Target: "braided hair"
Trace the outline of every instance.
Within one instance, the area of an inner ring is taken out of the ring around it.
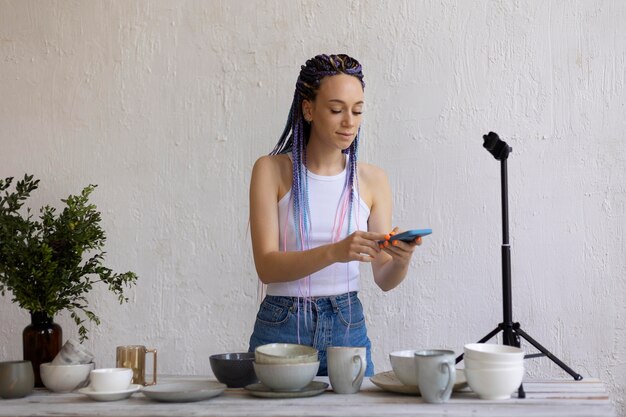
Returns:
[[[293,161],[292,196],[294,230],[296,231],[296,243],[300,250],[308,250],[308,237],[310,226],[310,215],[308,199],[306,157],[306,148],[309,139],[311,126],[305,121],[302,109],[302,104],[304,100],[314,101],[323,78],[340,74],[346,74],[356,77],[364,88],[362,68],[360,63],[355,59],[345,54],[329,55],[322,54],[310,59],[302,66],[296,85],[294,96],[285,127],[276,145],[270,155],[282,154],[292,152]],[[358,180],[356,176],[358,146],[360,135],[360,127],[351,146],[341,152],[349,155],[346,179],[342,195],[339,213],[340,225],[332,240],[338,240],[345,213],[348,212],[348,235],[350,231],[355,184]]]

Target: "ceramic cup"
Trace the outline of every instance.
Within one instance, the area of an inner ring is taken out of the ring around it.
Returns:
[[[54,358],[51,363],[53,365],[69,365],[88,364],[92,362],[94,358],[94,355],[76,340],[68,339],[62,347],[58,354]]]
[[[125,390],[129,388],[133,374],[133,370],[128,368],[103,368],[90,371],[90,386],[94,392],[117,392]]]
[[[367,365],[366,358],[366,347],[327,347],[327,353],[328,373],[331,385],[334,391],[339,394],[353,394],[359,392]]]
[[[157,349],[149,349],[141,345],[128,345],[126,346],[118,346],[116,349],[116,366],[122,368],[131,368],[133,371],[132,383],[146,386],[149,385],[155,385],[157,382]],[[153,375],[152,380],[149,384],[145,380],[146,366],[146,353],[153,353]]]
[[[417,380],[420,392],[424,401],[428,403],[443,403],[449,400],[456,379],[455,360],[454,352],[449,350],[422,350],[415,352],[415,359],[417,367]]]
[[[0,362],[0,398],[8,399],[24,397],[32,393],[34,386],[34,373],[31,361],[25,360],[20,361],[16,361]]]

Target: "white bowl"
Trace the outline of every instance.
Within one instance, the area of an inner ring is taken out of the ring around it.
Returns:
[[[524,367],[516,367],[507,369],[465,369],[465,375],[468,383],[471,389],[478,394],[481,399],[490,400],[500,400],[509,399],[514,391],[518,389],[522,382],[524,374]]]
[[[90,386],[94,392],[118,392],[129,388],[133,375],[133,370],[130,368],[103,368],[90,371]]]
[[[54,392],[70,392],[75,389],[83,387],[87,382],[89,377],[90,371],[94,369],[94,363],[69,365],[53,365],[50,363],[42,363],[40,366],[40,373],[41,379],[45,387]]]
[[[401,351],[396,351],[389,354],[391,365],[396,376],[405,385],[417,386],[417,362],[415,358],[415,353],[418,350],[405,350]]]
[[[311,363],[320,361],[318,360],[318,350],[310,346],[296,344],[280,343],[274,343],[258,346],[255,350],[255,362],[262,364],[276,363],[285,364]]]
[[[261,364],[254,362],[253,367],[258,378],[264,385],[273,390],[280,391],[297,391],[307,386],[313,379],[316,375],[319,367],[320,361],[315,362],[292,364]]]
[[[473,343],[464,345],[464,357],[470,357],[470,358],[482,361],[499,362],[516,362],[523,361],[525,353],[522,349],[515,347],[503,345],[478,343]]]
[[[505,369],[525,366],[523,360],[518,361],[514,362],[504,362],[482,361],[476,360],[470,357],[464,357],[465,368],[470,369]]]

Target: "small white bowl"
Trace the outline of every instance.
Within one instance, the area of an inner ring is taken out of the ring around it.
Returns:
[[[521,360],[516,362],[500,362],[484,361],[480,361],[473,359],[469,357],[464,357],[465,368],[470,369],[506,369],[510,368],[523,367],[525,363]]]
[[[257,363],[270,364],[268,363],[286,364],[290,363],[293,364],[318,362],[318,351],[314,347],[299,344],[277,343],[273,343],[259,346],[255,349],[255,362]]]
[[[481,361],[498,362],[516,362],[523,361],[525,353],[522,349],[515,347],[503,345],[479,343],[473,343],[464,345],[464,356]]]
[[[41,379],[45,387],[54,392],[70,392],[75,389],[83,387],[87,383],[90,373],[94,368],[94,363],[69,365],[53,365],[50,363],[42,363],[40,366],[40,373]]]
[[[402,351],[396,351],[389,354],[391,365],[396,376],[404,385],[417,386],[417,362],[415,358],[415,353],[418,350],[404,350]]]
[[[524,367],[516,367],[507,369],[471,369],[465,368],[465,374],[468,383],[471,389],[478,394],[481,399],[490,400],[500,400],[509,399],[514,391],[518,389],[522,382],[524,374]]]
[[[130,368],[103,368],[90,371],[90,386],[94,392],[117,392],[125,390],[129,388],[133,375],[133,370]]]
[[[264,385],[273,390],[280,391],[297,391],[302,389],[310,383],[316,375],[319,367],[320,361],[315,362],[292,364],[260,364],[255,362],[253,365],[257,377]]]

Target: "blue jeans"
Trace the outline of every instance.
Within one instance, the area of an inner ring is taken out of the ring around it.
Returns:
[[[250,340],[249,352],[252,352],[258,346],[271,343],[297,343],[315,347],[319,352],[320,367],[317,376],[327,376],[327,367],[326,348],[330,346],[341,346],[366,347],[366,357],[367,363],[366,376],[374,376],[374,366],[371,360],[371,345],[367,332],[362,305],[355,292],[335,296],[321,297],[312,297],[310,303],[299,297],[273,296],[266,296],[260,307]]]

